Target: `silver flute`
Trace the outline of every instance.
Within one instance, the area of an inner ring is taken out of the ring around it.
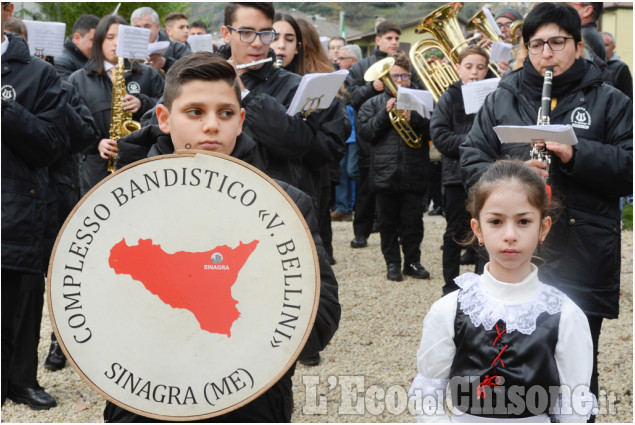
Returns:
[[[237,65],[235,69],[240,70],[247,68],[264,63],[271,62],[273,59],[270,57],[267,58],[250,62],[249,63]]]

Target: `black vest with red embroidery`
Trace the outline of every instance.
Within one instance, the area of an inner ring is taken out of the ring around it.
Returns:
[[[482,325],[475,327],[472,323],[469,316],[463,313],[459,303],[454,323],[456,352],[450,374],[450,384],[453,406],[461,412],[473,415],[496,418],[520,418],[549,413],[549,407],[555,404],[558,396],[559,376],[554,354],[558,338],[560,313],[551,315],[543,311],[536,320],[536,330],[530,335],[523,334],[516,330],[510,333],[506,332],[505,322],[501,320],[488,332]]]

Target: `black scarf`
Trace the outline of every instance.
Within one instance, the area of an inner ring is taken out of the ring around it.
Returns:
[[[571,92],[578,88],[587,71],[587,67],[585,59],[581,57],[574,62],[572,66],[563,73],[553,77],[552,86],[552,97],[558,98]],[[542,91],[544,76],[540,75],[533,66],[528,56],[526,57],[523,65],[521,87],[523,91],[527,93],[530,99],[540,101]]]

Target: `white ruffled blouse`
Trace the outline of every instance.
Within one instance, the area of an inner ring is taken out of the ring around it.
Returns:
[[[418,373],[408,393],[411,398],[446,395],[446,387],[450,377],[450,370],[455,355],[454,330],[457,302],[475,327],[482,326],[489,331],[500,320],[504,320],[508,334],[516,331],[530,336],[536,329],[536,320],[543,311],[553,315],[561,312],[555,356],[561,386],[573,390],[580,386],[589,386],[593,361],[591,336],[586,316],[568,297],[556,288],[541,283],[537,276],[537,267],[532,264],[533,272],[521,282],[512,284],[498,281],[489,273],[486,265],[483,276],[467,273],[458,277],[455,282],[463,290],[450,293],[434,303],[424,320],[421,344],[416,356]],[[418,415],[417,420],[423,422],[449,422],[450,418],[445,411],[445,402],[436,403],[443,409],[435,409],[433,414]],[[578,414],[556,415],[561,422],[585,422],[589,414]],[[452,418],[452,422],[492,421],[488,418],[457,414]],[[563,387],[560,395],[564,406],[568,406],[572,397]],[[549,422],[547,415],[531,418],[534,422]],[[593,405],[597,406],[596,400],[592,398]],[[593,395],[587,392],[587,399]]]

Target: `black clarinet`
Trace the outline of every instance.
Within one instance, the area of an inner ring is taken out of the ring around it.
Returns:
[[[551,96],[553,73],[553,67],[547,67],[544,78],[541,100],[541,106],[538,112],[538,118],[537,125],[548,125],[550,124]],[[551,163],[551,157],[549,152],[544,145],[544,141],[540,142],[536,141],[530,152],[531,159],[537,159],[547,164],[546,170],[549,172],[549,167]]]

